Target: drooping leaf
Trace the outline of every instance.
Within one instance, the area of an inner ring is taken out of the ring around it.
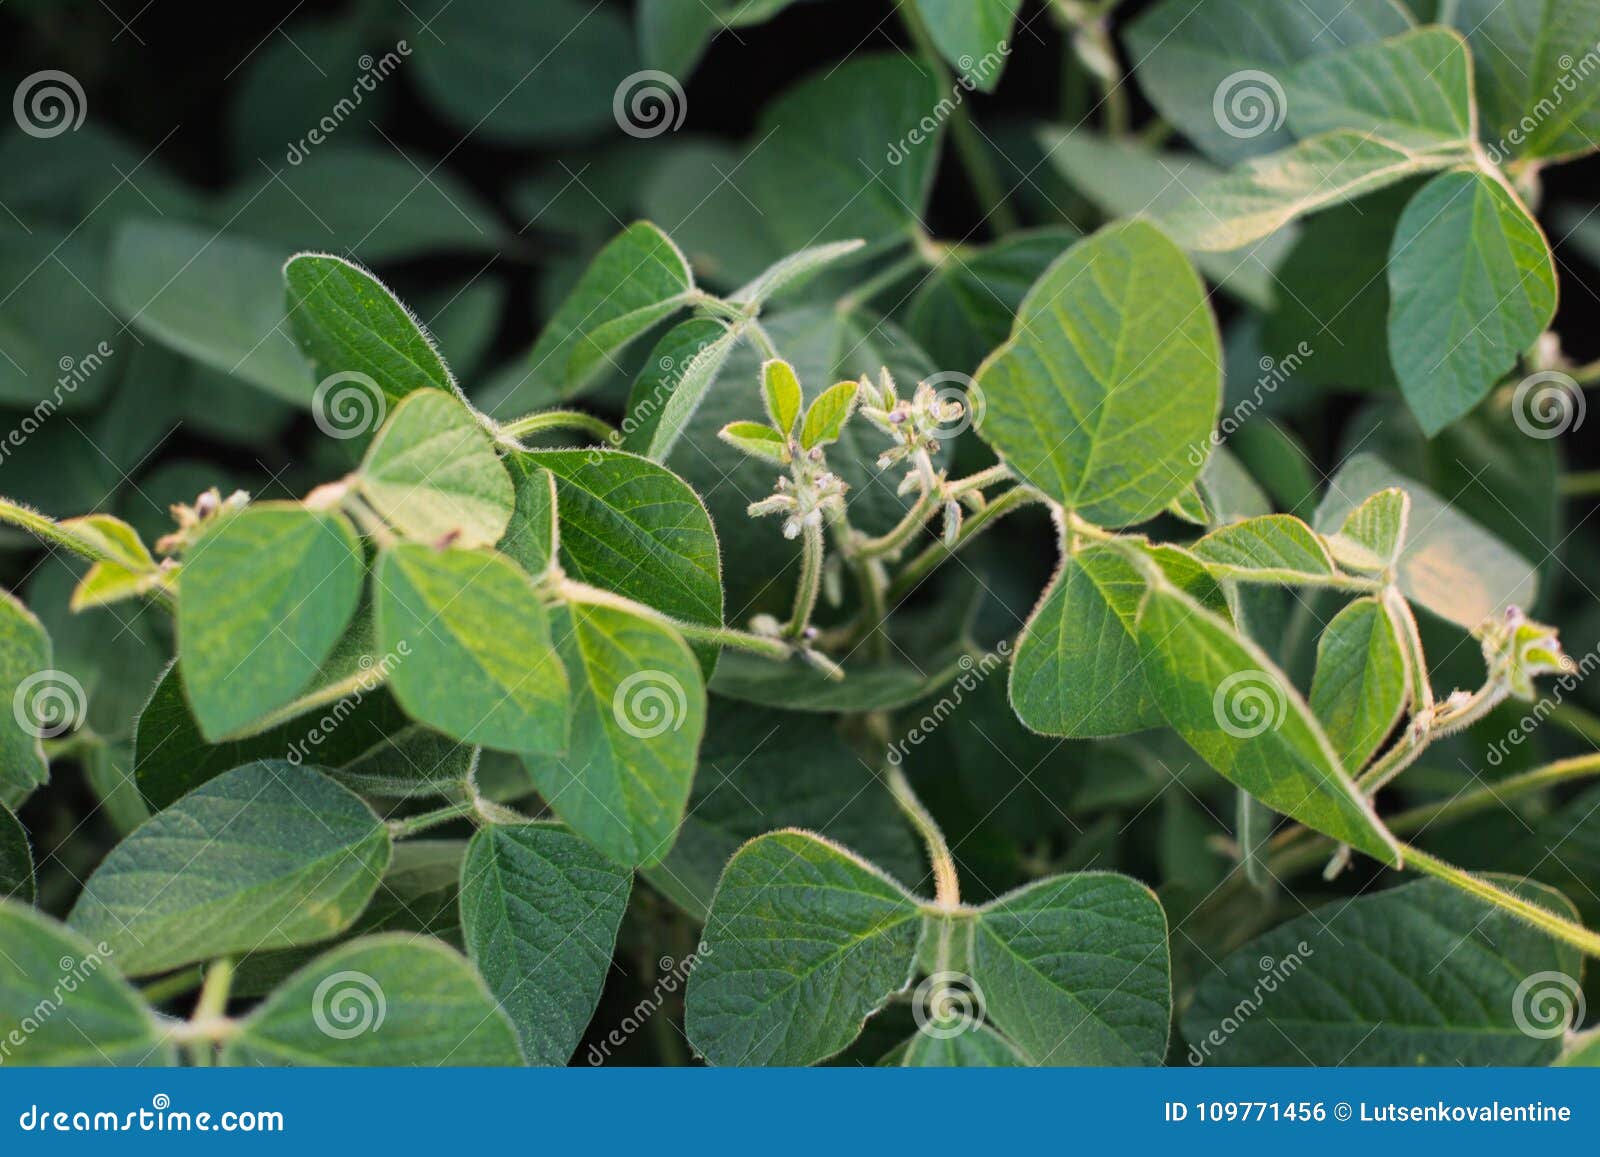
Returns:
[[[713,902],[700,961],[690,977],[686,1001],[686,1026],[691,1045],[715,1065],[805,1065],[829,1058],[856,1038],[864,1020],[910,983],[922,918],[917,900],[891,879],[844,849],[808,833],[791,830],[764,835],[744,846],[729,863]]]
[[[516,1027],[525,1057],[533,1065],[564,1065],[570,1059],[599,1000],[632,884],[631,874],[612,863],[581,839],[555,826],[529,824],[491,827],[475,835],[462,866],[462,923],[466,946],[476,968]]]
[[[651,352],[630,394],[623,447],[663,463],[683,434],[698,407],[715,382],[740,336],[738,331],[715,319],[695,318],[679,324],[669,331]]]
[[[990,1016],[1036,1065],[1155,1065],[1164,1058],[1172,1015],[1166,916],[1154,893],[1133,879],[1110,873],[1094,872],[1048,878],[997,899],[979,911],[972,946],[972,979],[982,992]]]
[[[445,392],[429,388],[412,391],[398,404],[371,443],[355,480],[363,496],[400,534],[430,543],[444,542],[466,549],[496,544],[506,529],[515,507],[515,490],[486,430],[463,401]]]
[[[1138,619],[1145,677],[1167,721],[1217,771],[1270,806],[1385,863],[1395,864],[1399,858],[1397,846],[1354,783],[1298,692],[1259,647],[1176,588],[1165,586],[1147,591]]]
[[[1403,489],[1393,487],[1372,495],[1351,511],[1337,533],[1326,539],[1330,552],[1343,565],[1357,570],[1383,572],[1396,565],[1406,545],[1410,515],[1410,497]]]
[[[515,504],[511,520],[497,549],[515,562],[529,575],[537,578],[545,575],[557,559],[559,546],[557,487],[555,475],[523,453],[510,453],[501,460],[512,479],[515,492]]]
[[[1315,674],[1309,697],[1310,708],[1322,725],[1343,766],[1354,771],[1364,767],[1400,719],[1407,700],[1410,673],[1401,634],[1379,598],[1367,597],[1350,602],[1324,629],[1318,644]]]
[[[791,254],[770,266],[759,275],[732,293],[728,300],[747,305],[764,306],[770,299],[784,292],[796,289],[812,279],[826,267],[862,249],[865,243],[857,238],[810,247]]]
[[[688,799],[706,712],[705,690],[698,662],[681,637],[665,623],[604,602],[573,602],[552,614],[557,646],[571,682],[571,738],[563,754],[526,758],[531,779],[559,818],[614,860],[629,867],[654,865],[671,850]]]
[[[19,820],[9,810],[0,805],[0,901],[14,900],[24,904],[33,904],[36,893],[36,883],[31,850],[27,833]]]
[[[1019,311],[1012,339],[993,354],[976,375],[986,403],[979,430],[1021,477],[1092,522],[1119,528],[1153,518],[1197,477],[1200,463],[1189,450],[1206,444],[1220,405],[1220,342],[1201,281],[1178,248],[1151,225],[1136,221],[1106,228],[1070,250],[1037,281]]]
[[[437,940],[403,933],[365,937],[331,950],[300,969],[246,1018],[222,1054],[223,1064],[263,1066],[515,1066],[524,1063],[510,1023],[465,958]]]
[[[416,544],[402,544],[383,551],[374,570],[379,648],[406,656],[391,670],[390,687],[410,716],[462,742],[518,753],[552,753],[566,747],[570,698],[568,681],[552,640],[549,617],[528,576],[505,557],[489,551],[439,550]]]
[[[8,1028],[8,1060],[27,1066],[89,1066],[174,1065],[177,1058],[150,1008],[117,972],[121,962],[109,945],[102,948],[48,917],[15,900],[0,898],[0,941],[5,947],[0,960],[0,1024]]]
[[[178,604],[178,636],[185,691],[205,737],[215,743],[294,700],[332,652],[357,609],[365,570],[356,532],[341,515],[287,503],[263,503],[220,517],[187,554],[183,569]]]
[[[281,761],[260,761],[235,769],[205,784],[147,822],[109,853],[86,883],[68,921],[75,932],[113,946],[118,970],[135,977],[234,953],[287,947],[329,939],[350,925],[370,900],[391,857],[391,844],[383,824],[360,799],[314,771]]]
[[[1461,169],[1436,177],[1407,205],[1394,237],[1389,268],[1391,303],[1388,332],[1391,355],[1402,392],[1426,432],[1432,435],[1473,408],[1547,328],[1555,313],[1558,294],[1554,261],[1542,231],[1515,195],[1498,181],[1481,173]]]
[[[1578,952],[1441,881],[1425,880],[1335,904],[1291,920],[1239,949],[1201,982],[1182,1022],[1192,1061],[1226,1065],[1528,1065],[1549,1063],[1561,1052],[1560,1034],[1535,1031],[1534,1002],[1565,992],[1570,1009],[1582,966]],[[1572,908],[1559,893],[1524,881],[1516,887],[1527,899],[1565,914]],[[1240,1000],[1257,1002],[1249,1016],[1236,1016]]]
[[[0,714],[0,804],[17,807],[35,788],[49,779],[49,764],[43,751],[42,737],[72,723],[83,707],[68,684],[53,676],[51,641],[40,622],[18,599],[0,589],[0,699],[14,706],[9,718]],[[65,707],[71,714],[61,714]]]

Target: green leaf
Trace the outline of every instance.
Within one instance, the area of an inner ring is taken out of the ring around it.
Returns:
[[[1378,598],[1368,597],[1352,601],[1325,627],[1318,644],[1316,668],[1308,703],[1323,727],[1343,767],[1356,771],[1364,767],[1400,719],[1407,701],[1410,672],[1400,630]]]
[[[1112,736],[1160,726],[1164,719],[1147,686],[1139,661],[1137,614],[1146,581],[1116,546],[1091,544],[1070,553],[1018,637],[1010,681],[1010,701],[1021,723],[1041,734],[1080,738]],[[1178,548],[1163,546],[1149,552],[1172,580],[1213,605],[1220,603],[1221,592],[1197,559]]]
[[[799,437],[801,447],[807,450],[837,441],[854,408],[859,387],[856,381],[842,381],[828,388],[813,401],[807,410]]]
[[[615,861],[630,866],[653,866],[671,850],[689,796],[706,715],[706,695],[698,661],[679,635],[663,622],[608,603],[573,602],[553,613],[557,645],[572,684],[571,740],[563,755],[526,759],[531,779],[559,818]]]
[[[456,799],[466,794],[479,765],[481,749],[457,742],[420,725],[400,726],[388,734],[379,734],[369,746],[338,766],[323,765],[324,772],[336,782],[363,796],[387,799],[409,799],[448,796]],[[315,754],[323,759],[325,749],[318,748]]]
[[[299,345],[323,384],[334,378],[381,394],[381,400],[370,395],[358,408],[364,420],[359,430],[349,429],[334,405],[339,396],[326,385],[319,386],[317,415],[324,426],[335,426],[335,438],[368,434],[381,423],[384,410],[417,389],[431,388],[459,394],[451,374],[423,327],[379,280],[355,264],[336,256],[303,253],[291,258],[284,268],[290,326]]]
[[[181,575],[178,605],[178,635],[184,686],[204,736],[215,743],[293,701],[331,654],[358,606],[365,571],[357,534],[342,516],[288,503],[266,503],[220,516],[188,553]]]
[[[1010,55],[1010,38],[1021,0],[916,0],[917,9],[935,45],[946,60],[968,84],[985,92],[992,92],[998,84],[1005,61]]]
[[[1271,514],[1237,522],[1213,531],[1199,540],[1191,548],[1218,578],[1236,581],[1279,584],[1316,584],[1332,578],[1336,572],[1327,547],[1319,535],[1299,519],[1289,515]]]
[[[350,926],[370,900],[391,857],[390,839],[382,823],[360,799],[314,771],[280,761],[258,761],[211,780],[144,824],[106,856],[87,882],[67,922],[79,933],[110,944],[124,975],[146,975],[229,954],[289,947],[328,939]]]
[[[281,286],[283,250],[238,238],[217,235],[213,230],[172,223],[138,221],[123,225],[112,244],[108,277],[110,300],[132,327],[187,356],[301,406],[309,406],[317,379],[290,337]]]
[[[641,55],[647,65],[666,70],[685,82],[713,37],[723,30],[766,22],[795,0],[641,0],[637,15]]]
[[[1471,59],[1465,40],[1452,30],[1430,26],[1386,40],[1314,57],[1293,69],[1285,79],[1289,125],[1302,138],[1329,131],[1348,129],[1372,134],[1401,146],[1420,150],[1464,146],[1475,139]]]
[[[810,247],[784,257],[730,295],[730,301],[746,305],[763,306],[775,296],[799,288],[814,278],[826,267],[862,249],[866,242],[854,239]]]
[[[1504,4],[1489,0],[1456,0],[1439,17],[1459,28],[1471,44],[1477,65],[1477,89],[1490,159],[1499,165],[1510,158],[1570,159],[1594,152],[1600,132],[1600,109],[1589,86],[1594,62],[1586,55],[1575,63],[1573,56],[1592,53],[1600,17],[1600,5],[1593,0],[1529,0],[1520,4]]]
[[[54,920],[14,900],[0,899],[0,940],[6,947],[0,962],[0,1024],[9,1028],[7,1060],[30,1066],[176,1065],[176,1054],[151,1010],[128,983],[116,974],[120,962],[109,945],[94,945]]]
[[[781,359],[773,359],[764,363],[761,370],[764,402],[768,416],[781,442],[794,435],[802,407],[803,397],[801,388],[792,366]]]
[[[1570,1009],[1583,962],[1578,952],[1441,881],[1424,880],[1335,904],[1291,920],[1239,949],[1202,981],[1182,1021],[1191,1063],[1234,1065],[1531,1065],[1551,1063],[1561,1052],[1561,1034],[1544,1032],[1538,1001],[1564,995]],[[1555,891],[1523,881],[1517,888],[1526,898],[1562,913],[1572,906]],[[1250,1016],[1238,1015],[1241,1000],[1252,1002]]]
[[[748,455],[779,466],[785,465],[789,459],[788,442],[779,432],[761,423],[744,421],[730,423],[718,433],[719,438]]]
[[[1169,724],[1219,773],[1272,808],[1390,865],[1400,861],[1398,848],[1352,780],[1297,690],[1258,647],[1176,588],[1162,587],[1147,592],[1138,619],[1145,678]]]
[[[1036,1065],[1157,1065],[1164,1059],[1171,1018],[1171,988],[1166,915],[1153,892],[1133,879],[1112,873],[1094,872],[1052,877],[1011,893],[980,909],[972,946],[972,979],[983,994],[989,1015]]]
[[[1417,175],[1448,167],[1464,158],[1461,149],[1415,150],[1368,134],[1348,130],[1316,135],[1278,153],[1258,158],[1210,182],[1195,187],[1187,200],[1158,215],[1158,221],[1181,246],[1202,251],[1235,250],[1272,234],[1294,220],[1322,208],[1358,198]]]
[[[556,478],[551,472],[520,453],[509,453],[501,460],[512,479],[515,492],[515,504],[511,520],[499,545],[499,551],[520,565],[527,574],[536,578],[545,576],[557,559],[559,536]]]
[[[568,745],[569,683],[553,645],[549,617],[528,576],[505,557],[489,551],[439,550],[416,544],[402,544],[383,551],[375,569],[377,632],[381,650],[405,656],[392,669],[389,683],[396,698],[412,717],[462,742],[518,753],[553,753]]]
[[[36,894],[36,880],[28,834],[16,816],[8,809],[0,805],[0,901],[15,900],[25,904],[33,904]]]
[[[732,651],[721,658],[711,686],[721,696],[764,706],[805,712],[826,713],[891,710],[909,705],[936,692],[972,665],[973,648],[964,639],[947,645],[928,655],[877,660],[862,654],[851,655],[843,664],[845,678],[834,679],[808,665],[777,664],[766,658]]]
[[[630,392],[623,447],[662,463],[682,436],[740,338],[742,332],[715,319],[695,318],[671,328],[652,351]]]
[[[632,884],[632,874],[617,867],[585,842],[558,827],[529,824],[488,828],[474,836],[462,868],[461,907],[464,936],[471,960],[516,1027],[524,1055],[531,1064],[561,1066],[571,1058],[600,998]]]
[[[1294,64],[1309,57],[1407,32],[1412,23],[1400,5],[1387,0],[1309,0],[1288,4],[1264,4],[1249,0],[1166,0],[1130,23],[1125,38],[1140,86],[1163,117],[1211,157],[1226,164],[1286,146],[1290,140],[1283,121],[1294,106],[1286,100],[1281,81]]]
[[[525,457],[555,475],[560,513],[560,560],[569,577],[647,605],[675,619],[710,626],[722,626],[723,601],[718,543],[710,518],[695,491],[665,467],[628,453],[608,450],[534,451]],[[695,649],[708,676],[717,661],[717,647],[705,645]]]
[[[1349,459],[1331,482],[1312,522],[1324,535],[1340,530],[1353,510],[1380,492],[1399,487],[1409,496],[1411,510],[1408,537],[1396,568],[1398,586],[1410,601],[1470,631],[1511,606],[1532,607],[1538,594],[1537,570],[1506,545],[1420,483],[1406,477],[1372,454],[1360,454]]]
[[[524,1063],[510,1023],[465,959],[439,941],[410,934],[390,934],[363,938],[331,950],[300,969],[241,1023],[238,1033],[223,1050],[222,1064],[254,1066],[516,1066]]]
[[[366,500],[402,535],[431,543],[445,542],[466,549],[494,545],[504,534],[515,507],[515,489],[494,448],[493,441],[464,401],[440,390],[421,389],[408,394],[394,410],[369,447],[355,480]]]
[[[1383,572],[1395,566],[1406,546],[1410,514],[1410,497],[1403,489],[1392,487],[1372,495],[1351,511],[1337,533],[1326,539],[1330,552],[1342,565],[1362,571]]]
[[[694,290],[693,275],[682,252],[660,228],[646,221],[629,226],[601,250],[541,333],[529,356],[532,387],[524,387],[527,401],[537,403],[578,394],[625,345],[686,304]],[[522,403],[510,397],[500,402],[500,409],[511,413]]]
[[[1193,482],[1203,461],[1189,450],[1207,443],[1221,403],[1220,341],[1200,279],[1175,245],[1149,224],[1137,221],[1109,227],[1073,247],[1037,281],[1019,311],[1013,335],[977,372],[985,404],[979,430],[1022,478],[1092,522],[1119,528],[1151,519]]]
[[[14,223],[14,216],[4,216],[3,249],[0,253],[0,277],[12,290],[0,303],[0,339],[7,356],[0,360],[0,404],[30,410],[40,404],[44,415],[57,408],[82,410],[94,405],[116,381],[120,355],[127,349],[116,318],[105,304],[107,272],[103,243],[78,229],[91,224],[87,207],[84,220],[74,217],[69,231],[33,227],[25,235]],[[11,418],[7,426],[15,431],[19,417]],[[8,441],[7,451],[19,448]]]
[[[53,677],[51,641],[41,623],[23,604],[7,592],[0,589],[0,702],[13,705],[10,719],[0,714],[0,805],[18,807],[36,787],[48,781],[50,768],[41,743],[44,736],[60,734],[75,724],[83,708],[81,687],[74,696],[72,683]]]
[[[1391,248],[1389,345],[1402,392],[1424,430],[1431,436],[1472,409],[1548,327],[1555,314],[1558,292],[1553,258],[1542,231],[1512,191],[1486,174],[1461,169],[1435,178],[1411,201],[1401,219]]]
[[[714,1065],[807,1065],[832,1057],[857,1037],[865,1020],[910,984],[922,919],[918,900],[878,870],[842,848],[809,833],[791,830],[765,835],[745,845],[728,864],[713,903],[700,960],[690,977],[686,999],[686,1028],[692,1046]]]
[[[1026,1066],[1029,1062],[1013,1046],[996,1032],[984,1025],[973,1025],[954,1035],[922,1029],[897,1051],[898,1057],[893,1063],[909,1068],[934,1067],[1007,1067]]]

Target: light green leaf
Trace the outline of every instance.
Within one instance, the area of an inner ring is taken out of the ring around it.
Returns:
[[[1372,454],[1351,457],[1331,482],[1312,522],[1324,535],[1337,532],[1356,508],[1379,492],[1398,487],[1409,496],[1411,511],[1407,541],[1396,568],[1398,586],[1410,601],[1470,631],[1510,606],[1531,607],[1539,593],[1537,571],[1530,563],[1423,485],[1403,475]]]
[[[744,846],[729,863],[712,904],[702,955],[688,982],[685,1025],[692,1046],[713,1065],[807,1065],[832,1057],[857,1037],[865,1020],[910,984],[922,919],[918,901],[881,872],[844,849],[809,833],[787,830],[760,837]]]
[[[1476,138],[1472,81],[1472,61],[1465,40],[1451,29],[1428,27],[1386,40],[1316,56],[1294,68],[1285,79],[1289,125],[1302,138],[1325,132],[1348,129],[1372,134],[1401,146],[1421,150],[1465,145]]]
[[[1036,283],[1020,309],[1011,340],[993,354],[976,375],[986,403],[979,430],[1022,478],[1090,521],[1116,528],[1151,519],[1193,482],[1204,459],[1190,451],[1206,444],[1218,413],[1221,393],[1220,341],[1201,281],[1178,248],[1149,224],[1137,221],[1109,227],[1071,249]]]
[[[47,916],[13,900],[0,898],[0,942],[6,946],[0,961],[0,1025],[8,1029],[7,1037],[22,1037],[21,1043],[8,1039],[7,1060],[26,1066],[176,1065],[176,1054],[148,1006],[116,972],[121,963],[110,946],[96,946]]]
[[[859,387],[856,381],[842,381],[828,388],[813,401],[807,410],[799,437],[801,448],[808,450],[837,441],[854,408]]]
[[[801,387],[792,366],[781,359],[773,359],[764,363],[761,370],[764,403],[773,427],[783,441],[794,435],[796,424],[801,414],[803,398]]]
[[[719,438],[750,456],[780,466],[788,462],[788,443],[782,435],[770,427],[761,423],[744,421],[730,423],[718,433]]]
[[[1410,671],[1399,628],[1378,598],[1366,597],[1350,602],[1324,629],[1317,648],[1317,662],[1309,699],[1311,710],[1322,725],[1343,767],[1357,771],[1365,766],[1402,716],[1408,697]]]
[[[978,915],[972,950],[972,978],[984,998],[990,1016],[1036,1065],[1157,1065],[1164,1059],[1171,1018],[1171,988],[1166,916],[1154,893],[1133,879],[1112,873],[1094,872],[1053,877],[1030,885],[986,905]]]
[[[1236,250],[1271,234],[1309,212],[1361,197],[1416,175],[1448,167],[1464,158],[1462,149],[1416,150],[1357,131],[1336,131],[1312,137],[1282,151],[1256,159],[1208,183],[1194,187],[1188,200],[1158,215],[1158,221],[1183,247],[1205,251]]]
[[[383,824],[360,799],[316,772],[281,761],[261,761],[240,767],[208,782],[144,824],[108,854],[88,880],[67,922],[77,933],[111,945],[118,969],[129,976],[146,975],[225,955],[287,947],[326,940],[347,928],[366,906],[390,860],[391,844]]]
[[[577,837],[557,827],[531,824],[489,827],[474,836],[462,866],[461,907],[464,937],[471,960],[516,1027],[526,1059],[536,1065],[565,1066],[576,1048],[600,998],[631,889],[632,876]]]
[[[181,574],[178,604],[178,637],[184,687],[205,737],[215,743],[295,700],[335,648],[359,604],[364,573],[360,544],[350,524],[338,513],[313,511],[292,503],[265,503],[220,516],[187,554]]]
[[[43,736],[60,734],[75,724],[83,708],[80,690],[75,697],[70,683],[54,677],[51,642],[41,623],[23,604],[7,592],[0,589],[0,702],[13,705],[10,719],[0,715],[0,805],[18,807],[36,787],[48,781],[50,768],[41,743]]]
[[[25,904],[33,904],[36,894],[36,881],[28,835],[21,823],[9,809],[0,805],[0,901],[15,900]]]
[[[1325,540],[1333,556],[1344,566],[1368,572],[1384,572],[1396,565],[1406,545],[1410,514],[1410,497],[1403,489],[1392,487],[1372,495],[1349,513],[1339,531]]]
[[[741,304],[762,306],[781,293],[798,288],[808,282],[826,267],[863,248],[866,243],[858,238],[811,247],[789,255],[765,269],[762,273],[730,295],[729,300]]]
[[[515,508],[515,487],[495,451],[493,441],[464,401],[440,390],[422,389],[411,392],[397,405],[368,448],[355,480],[365,500],[401,534],[427,543],[446,543],[466,549],[494,545],[503,536]]]
[[[998,84],[1006,59],[1010,54],[1010,36],[1022,0],[916,0],[917,9],[936,47],[966,82],[984,92],[992,92]]]
[[[706,695],[699,664],[680,636],[665,623],[607,603],[571,602],[553,613],[557,645],[572,684],[571,741],[562,755],[526,759],[531,779],[559,818],[615,861],[630,866],[653,866],[671,850],[689,796],[706,715]]]
[[[687,428],[701,402],[711,388],[743,332],[714,319],[696,318],[680,323],[668,332],[651,352],[630,393],[623,448],[632,450],[663,463]]]
[[[1192,545],[1192,549],[1218,578],[1253,583],[1314,585],[1332,579],[1336,572],[1327,547],[1319,535],[1299,519],[1290,515],[1272,514],[1241,521],[1214,530]]]
[[[255,1066],[516,1066],[524,1063],[511,1025],[466,960],[441,942],[412,934],[389,934],[363,938],[329,951],[295,973],[248,1016],[221,1056],[223,1064]]]
[[[1412,200],[1402,216],[1392,244],[1389,277],[1391,300],[1388,335],[1395,370],[1408,404],[1430,437],[1472,409],[1548,327],[1556,311],[1558,292],[1553,258],[1542,231],[1515,195],[1487,174],[1463,170],[1437,176]]]
[[[921,1028],[897,1053],[896,1065],[909,1068],[934,1067],[1009,1067],[1026,1066],[1029,1062],[1009,1042],[985,1025],[973,1025],[954,1035],[936,1034]]]
[[[1138,619],[1145,678],[1168,722],[1219,773],[1272,808],[1390,865],[1400,861],[1398,848],[1348,774],[1329,741],[1297,691],[1259,647],[1174,587],[1161,587],[1147,592]]]
[[[110,300],[132,327],[185,355],[299,405],[309,406],[317,379],[290,337],[281,286],[284,253],[281,249],[177,223],[135,221],[120,227],[112,245],[108,278]]]
[[[1542,1032],[1535,1002],[1565,997],[1570,1008],[1583,965],[1578,952],[1441,881],[1424,880],[1335,904],[1291,920],[1239,949],[1202,981],[1182,1021],[1191,1063],[1234,1065],[1534,1065],[1551,1063],[1561,1052],[1561,1035]],[[1565,915],[1573,909],[1558,892],[1523,881],[1515,888],[1528,899]],[[1236,1016],[1236,1007],[1255,993],[1259,1004],[1248,1017]]]
[[[549,615],[527,575],[505,557],[489,551],[439,550],[416,544],[400,544],[381,553],[374,573],[378,641],[382,651],[405,656],[390,671],[390,687],[410,716],[462,742],[518,753],[552,753],[566,747],[570,698],[568,680],[552,643]]]

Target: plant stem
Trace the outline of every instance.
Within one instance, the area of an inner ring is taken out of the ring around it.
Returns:
[[[563,576],[553,585],[554,593],[561,598],[584,603],[607,605],[635,614],[660,621],[678,631],[685,639],[741,649],[779,661],[788,660],[794,653],[792,646],[781,640],[732,628],[694,623],[670,616],[620,595]]]
[[[852,292],[837,301],[837,310],[847,313],[862,305],[868,304],[876,296],[912,275],[922,271],[929,266],[928,256],[920,248],[900,258],[856,287]]]
[[[534,413],[499,426],[499,434],[504,438],[519,439],[525,436],[545,431],[564,429],[576,430],[594,435],[599,441],[618,446],[622,440],[620,432],[602,419],[578,410],[554,409]]]
[[[388,822],[387,828],[391,838],[398,839],[409,837],[456,820],[477,816],[479,808],[475,800],[465,800],[425,812],[415,816]]]
[[[261,734],[316,709],[350,697],[359,698],[374,691],[387,681],[386,663],[374,659],[372,668],[359,669],[353,674],[309,693],[277,710],[254,721],[245,728],[224,736],[221,741],[230,742]]]
[[[917,796],[902,768],[897,763],[889,763],[883,773],[884,781],[894,800],[921,836],[926,846],[934,878],[936,902],[943,908],[955,909],[960,906],[959,882],[953,858],[941,829]]]
[[[1600,494],[1600,471],[1570,473],[1562,475],[1559,481],[1559,491],[1562,495],[1570,497],[1591,497]]]
[[[1549,714],[1547,718],[1563,727],[1571,733],[1594,744],[1600,745],[1600,719],[1583,709],[1570,704],[1559,704]]]
[[[203,982],[203,970],[198,965],[148,983],[140,988],[140,995],[149,1005],[157,1005],[192,991]]]
[[[923,489],[918,498],[901,522],[883,536],[856,541],[854,549],[859,558],[870,559],[891,556],[903,549],[938,511],[943,502],[933,490]]]
[[[1592,957],[1600,958],[1600,935],[1543,907],[1504,889],[1484,878],[1459,868],[1410,846],[1403,846],[1407,867],[1442,880],[1514,915],[1544,933],[1573,947]]]
[[[886,596],[887,605],[892,608],[914,591],[929,574],[1004,516],[1019,508],[1043,501],[1042,495],[1028,487],[1017,486],[993,500],[982,509],[966,518],[954,543],[937,542],[932,544],[897,573],[889,585]]]
[[[53,519],[19,503],[0,497],[0,523],[14,526],[49,544],[64,548],[89,561],[121,567],[125,565],[123,560],[100,549],[94,541],[78,536]],[[156,601],[171,610],[176,608],[176,597],[166,586],[156,586],[150,592]]]
[[[792,616],[783,633],[788,638],[801,638],[810,625],[820,592],[825,549],[823,530],[821,525],[805,522],[802,531],[801,569],[796,591]]]
[[[224,957],[213,961],[204,971],[203,984],[192,1019],[196,1022],[224,1018],[234,975],[234,963],[231,958]]]
[[[980,490],[1014,478],[1010,469],[1004,462],[949,483],[946,490],[946,496],[950,498],[958,498],[972,491]]]
[[[1437,821],[1459,819],[1528,794],[1567,782],[1600,776],[1600,753],[1555,762],[1438,803],[1420,806],[1395,815],[1387,822],[1391,831],[1398,834],[1408,834],[1424,829]]]

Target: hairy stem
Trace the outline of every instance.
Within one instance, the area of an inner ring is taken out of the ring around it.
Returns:
[[[519,439],[528,435],[553,430],[575,430],[594,435],[599,441],[612,445],[621,444],[622,436],[618,430],[600,418],[577,410],[555,409],[535,413],[498,426],[502,438]]]
[[[954,543],[937,542],[931,545],[899,571],[888,586],[887,603],[892,608],[909,595],[943,562],[957,553],[986,530],[1012,511],[1043,500],[1043,496],[1028,487],[1018,486],[999,496],[979,511],[966,518]]]
[[[801,569],[796,589],[792,616],[783,633],[790,638],[801,638],[810,625],[820,593],[825,550],[823,528],[819,525],[806,522],[802,529]]]
[[[954,909],[960,906],[959,882],[953,857],[941,829],[917,796],[902,768],[897,764],[887,764],[883,774],[884,782],[897,805],[916,829],[926,845],[934,879],[936,902],[943,908]]]
[[[1600,958],[1600,935],[1539,905],[1514,894],[1483,877],[1461,869],[1410,846],[1404,846],[1407,867],[1442,880],[1515,916],[1544,933],[1573,947],[1592,957]]]
[[[414,816],[388,822],[387,827],[391,837],[397,839],[409,837],[456,820],[478,816],[479,810],[477,801],[469,799],[440,807]]]
[[[660,621],[678,631],[686,640],[704,642],[720,646],[736,648],[779,661],[787,660],[794,654],[793,647],[782,640],[726,627],[699,624],[669,616],[646,605],[609,591],[562,576],[551,586],[556,597],[584,603],[608,605],[635,614]]]

